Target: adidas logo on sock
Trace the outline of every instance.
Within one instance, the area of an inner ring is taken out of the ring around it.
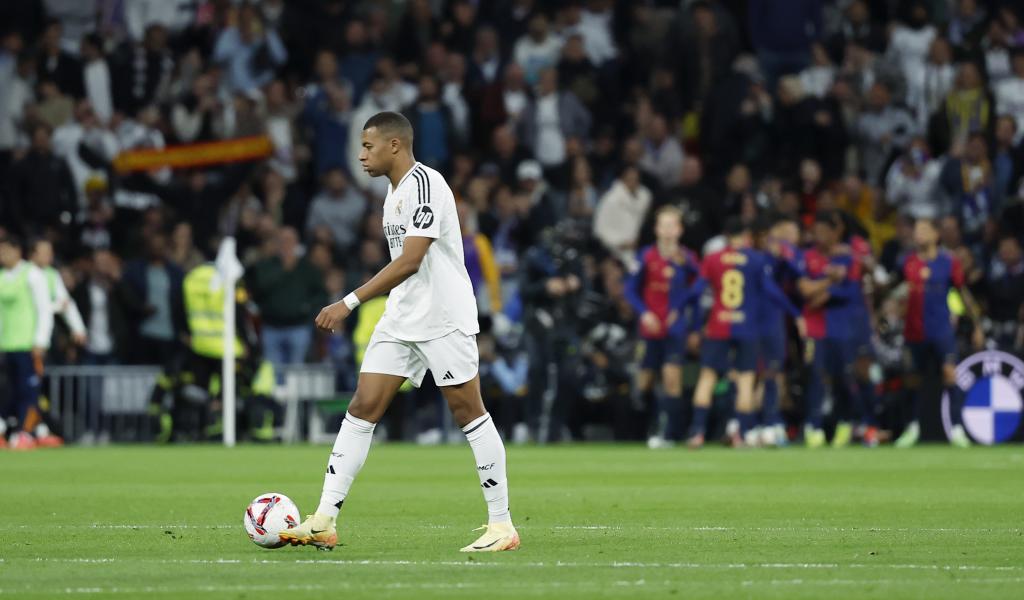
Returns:
[[[450,371],[446,371],[442,378],[442,381],[446,381],[455,379],[454,378],[454,377]]]
[[[328,474],[336,474],[335,470],[333,466],[334,465],[329,465],[327,471]]]
[[[492,479],[488,479],[480,485],[486,489],[498,485],[498,483]]]

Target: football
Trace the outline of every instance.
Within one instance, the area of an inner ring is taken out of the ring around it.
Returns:
[[[299,509],[292,500],[283,494],[271,492],[260,495],[250,502],[245,511],[243,518],[243,523],[248,536],[256,545],[269,549],[278,548],[286,544],[279,539],[279,533],[287,529],[297,526],[299,522]]]

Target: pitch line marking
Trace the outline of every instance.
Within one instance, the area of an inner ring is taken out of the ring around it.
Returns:
[[[38,557],[23,559],[28,562],[80,563],[99,564],[120,562],[131,563],[197,565],[249,564],[276,565],[309,564],[339,566],[454,566],[474,568],[481,567],[508,567],[611,568],[665,569],[807,569],[811,570],[826,569],[880,569],[942,571],[946,572],[967,571],[993,571],[1008,572],[1024,570],[1024,566],[950,565],[839,563],[727,563],[633,562],[617,561],[601,563],[565,562],[519,562],[515,563],[474,561],[436,561],[349,559],[303,559],[287,560],[253,559],[140,559],[102,558],[67,558]]]
[[[988,528],[922,527],[918,528],[902,527],[870,527],[806,526],[780,527],[687,526],[629,526],[607,525],[520,525],[519,529],[528,530],[532,529],[536,530],[623,531],[641,530],[648,531],[692,531],[697,532],[740,531],[789,532],[803,531],[904,533],[923,532],[961,533],[968,532],[1021,533],[1024,528],[1009,527],[1005,528]],[[94,524],[55,524],[47,527],[58,529],[123,529],[127,530],[140,529],[192,529],[199,530],[216,529],[235,529],[238,525],[228,524],[212,524],[208,525],[188,524],[138,524],[96,523]],[[417,526],[426,529],[457,529],[457,526],[438,524]],[[0,525],[0,530],[27,529],[35,526],[22,524],[20,525]]]
[[[436,590],[475,589],[489,587],[485,582],[425,583],[414,584],[397,582],[383,583],[353,583],[341,581],[330,585],[310,584],[288,584],[202,585],[193,587],[150,586],[128,587],[112,586],[66,587],[54,590],[34,588],[30,590],[0,589],[0,595],[12,594],[21,596],[28,595],[128,594],[186,592],[227,592],[320,591],[344,589],[364,589],[371,588],[391,590],[400,589]],[[747,580],[739,583],[745,587],[770,585],[777,586],[861,586],[866,584],[887,585],[902,585],[910,582],[900,579],[886,579],[864,580],[840,579],[809,580],[795,578],[780,580],[758,581]],[[505,587],[528,588],[573,588],[607,585],[602,582],[556,581],[505,583]],[[609,583],[618,587],[640,587],[649,585],[678,586],[680,581],[650,581],[640,579],[635,581],[619,580]],[[1024,577],[1002,579],[992,578],[956,580],[952,583],[979,584],[1024,583]]]

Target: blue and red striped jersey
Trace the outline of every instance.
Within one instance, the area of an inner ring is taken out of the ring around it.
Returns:
[[[781,291],[773,278],[773,270],[768,257],[759,251],[749,248],[727,248],[704,258],[701,268],[701,279],[695,289],[701,291],[709,285],[713,293],[713,303],[705,328],[705,337],[712,339],[741,339],[754,338],[760,334],[760,319],[763,314],[765,304],[776,302],[792,314],[796,314],[796,310]]]
[[[788,296],[800,274],[801,250],[788,242],[777,240],[779,254],[767,254],[768,260],[772,270],[773,279],[780,289]],[[785,328],[784,315],[787,309],[778,302],[764,302],[762,306],[763,314],[760,322],[761,328],[761,335],[766,337],[775,336],[785,336]]]
[[[862,294],[860,283],[861,275],[861,263],[849,252],[827,255],[815,247],[804,251],[803,260],[802,276],[812,280],[819,280],[827,277],[826,271],[830,266],[845,269],[845,279],[831,285],[828,290],[829,298],[824,305],[813,307],[805,304],[803,315],[805,320],[808,337],[815,339],[849,339],[853,331],[855,297]]]
[[[940,249],[932,260],[927,260],[916,252],[903,259],[902,276],[909,286],[904,334],[906,341],[914,342],[952,337],[954,332],[947,297],[951,288],[961,288],[964,284],[964,275],[960,261],[950,253]]]
[[[626,280],[625,296],[639,316],[648,310],[658,317],[661,325],[658,331],[648,331],[640,324],[640,336],[645,339],[664,339],[669,333],[668,317],[674,307],[679,309],[678,319],[684,319],[681,305],[688,291],[699,275],[700,262],[697,254],[681,245],[679,256],[662,256],[657,247],[653,245],[641,249],[638,254],[640,268]]]

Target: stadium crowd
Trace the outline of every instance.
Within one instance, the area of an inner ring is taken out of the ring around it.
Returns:
[[[211,259],[225,236],[236,238],[254,331],[250,348],[272,364],[329,363],[339,368],[339,389],[353,389],[358,357],[381,307],[362,306],[348,331],[327,335],[312,331],[316,310],[363,282],[388,260],[380,213],[387,181],[368,179],[357,161],[362,123],[377,111],[402,111],[415,126],[415,157],[445,174],[459,201],[468,271],[477,291],[483,330],[479,340],[485,396],[508,436],[551,441],[592,437],[595,422],[611,426],[617,439],[682,439],[683,406],[666,406],[661,419],[650,380],[638,385],[639,314],[627,291],[662,207],[674,206],[682,217],[682,244],[702,256],[719,247],[726,222],[734,216],[762,231],[784,221],[796,224],[797,245],[809,245],[816,214],[840,214],[845,240],[862,239],[873,346],[860,378],[882,394],[877,410],[886,429],[901,430],[908,365],[903,348],[906,286],[891,285],[913,243],[915,219],[936,219],[940,244],[962,265],[966,287],[981,305],[982,341],[968,323],[957,329],[961,355],[980,345],[1024,353],[1024,6],[1009,0],[556,0],[416,0],[385,2],[350,0],[22,0],[0,4],[0,210],[5,238],[41,266],[54,265],[81,318],[58,319],[47,364],[162,364],[173,370],[193,348],[182,285],[187,274]],[[263,135],[272,141],[272,154],[258,160],[125,171],[114,166],[125,152]],[[790,320],[781,404],[788,423],[802,423],[804,389],[799,320]],[[686,399],[696,379],[686,370]],[[679,350],[695,360],[696,343]]]

